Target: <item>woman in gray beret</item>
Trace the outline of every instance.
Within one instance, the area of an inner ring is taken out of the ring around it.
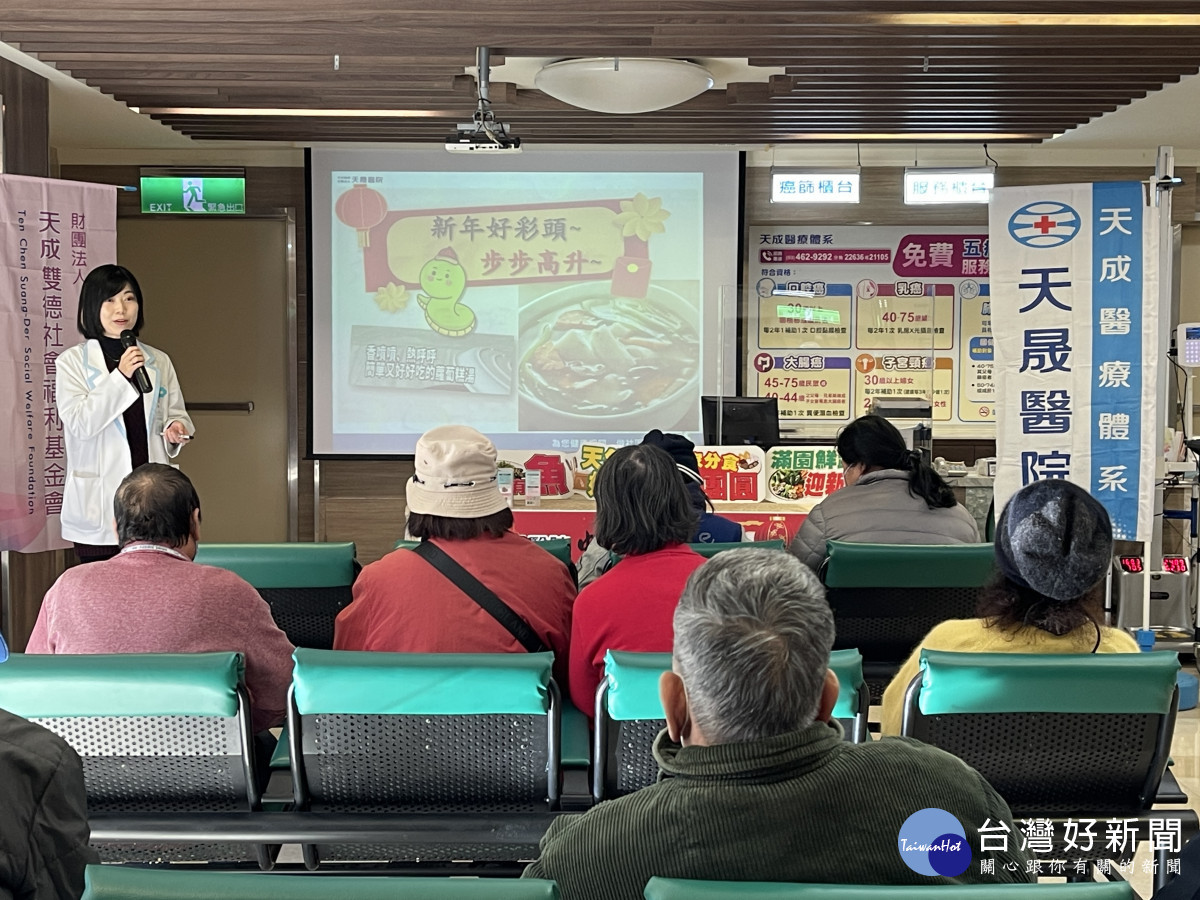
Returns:
[[[1102,624],[1104,581],[1113,553],[1111,524],[1106,509],[1081,487],[1059,478],[1034,482],[1013,495],[997,522],[995,549],[998,572],[992,583],[981,591],[976,619],[945,621],[932,629],[888,686],[883,697],[881,732],[899,734],[905,687],[918,672],[921,649],[968,652],[1067,653],[1138,652],[1137,644],[1128,633]]]

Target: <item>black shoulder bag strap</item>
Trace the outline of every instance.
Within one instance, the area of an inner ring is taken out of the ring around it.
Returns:
[[[529,625],[515,611],[452,558],[429,540],[424,540],[413,550],[494,618],[530,653],[543,652],[549,650]]]

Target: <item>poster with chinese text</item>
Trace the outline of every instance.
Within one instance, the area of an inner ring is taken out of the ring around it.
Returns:
[[[32,552],[69,547],[60,536],[58,521],[66,475],[64,436],[55,403],[55,362],[60,351],[78,342],[76,314],[80,286],[90,268],[116,260],[116,188],[112,186],[0,174],[0,272],[6,327],[0,350],[0,415],[5,423],[0,440],[0,550]]]
[[[747,395],[778,397],[781,421],[813,435],[829,433],[868,410],[873,400],[910,396],[928,397],[933,404],[935,429],[941,435],[990,437],[993,433],[994,391],[989,283],[988,235],[978,228],[751,226],[749,233],[748,287],[744,304],[747,344],[744,390]]]
[[[1002,188],[995,191],[990,209],[997,372],[999,376],[998,463],[994,497],[998,511],[1019,487],[1043,478],[1066,478],[1087,489],[1108,508],[1116,539],[1146,541],[1151,537],[1154,468],[1161,438],[1156,432],[1158,315],[1157,220],[1144,205],[1144,185],[1131,182]]]

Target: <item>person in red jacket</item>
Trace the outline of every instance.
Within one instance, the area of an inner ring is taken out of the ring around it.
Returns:
[[[574,704],[591,718],[594,714],[594,694],[604,675],[604,654],[609,650],[664,652],[672,650],[674,611],[688,576],[705,561],[686,544],[699,521],[672,457],[657,445],[640,444],[616,450],[597,472],[594,489],[596,502],[595,541],[623,558],[614,566],[580,592],[576,601],[571,632],[570,696]]]
[[[416,444],[413,476],[406,486],[408,535],[435,545],[514,611],[555,655],[555,678],[561,685],[566,678],[571,609],[576,587],[564,563],[513,530],[513,515],[497,485],[497,451],[490,439],[467,426],[440,426],[425,433]],[[415,551],[401,548],[366,566],[353,585],[353,601],[336,618],[334,648],[341,650],[480,653],[525,652],[521,642],[494,617]]]

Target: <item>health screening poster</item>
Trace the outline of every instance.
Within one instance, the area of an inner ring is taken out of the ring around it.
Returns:
[[[992,437],[994,430],[995,403],[989,283],[988,235],[977,228],[751,226],[748,235],[748,278],[744,307],[747,341],[745,380],[747,394],[778,397],[781,419],[814,434],[829,433],[868,410],[873,400],[917,395],[931,400],[940,435]]]
[[[0,416],[5,424],[0,437],[0,550],[30,552],[66,548],[57,526],[67,474],[63,431],[55,403],[55,362],[60,351],[78,342],[76,314],[80,286],[90,268],[116,260],[116,187],[10,175],[0,175],[0,297],[4,308],[5,336],[0,348]]]
[[[1066,478],[1088,489],[1108,509],[1117,539],[1144,541],[1151,539],[1153,480],[1161,436],[1156,434],[1158,314],[1158,220],[1144,204],[1144,185],[1133,182],[1002,188],[995,190],[990,208],[993,300],[999,312],[995,328],[1000,407],[995,505],[999,510],[1018,488],[1043,478]]]

